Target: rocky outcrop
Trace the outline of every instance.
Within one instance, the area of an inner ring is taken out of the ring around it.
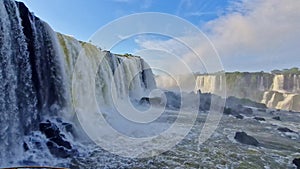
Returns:
[[[292,161],[293,163],[294,164],[295,164],[297,168],[298,169],[300,169],[300,158],[296,158]]]
[[[278,116],[274,116],[276,117],[272,117],[272,119],[276,120],[281,121],[281,118]]]
[[[46,136],[48,140],[46,144],[51,154],[52,154],[57,157],[66,158],[71,156],[75,151],[72,148],[71,142],[67,141],[66,137],[56,124],[48,120],[45,122],[41,122],[39,125],[40,131]],[[72,125],[68,123],[63,123],[65,124],[61,124],[65,127],[65,130],[70,131],[72,130]]]
[[[294,131],[286,127],[279,127],[277,130],[281,132],[289,132],[293,133]]]
[[[253,119],[257,120],[258,121],[266,121],[265,118],[259,117],[254,117]]]
[[[244,132],[236,132],[234,139],[241,143],[254,146],[259,146],[259,142],[253,137],[248,135]]]

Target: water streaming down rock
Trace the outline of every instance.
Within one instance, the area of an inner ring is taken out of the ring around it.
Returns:
[[[37,129],[38,125],[38,121],[41,121],[43,116],[52,115],[57,115],[61,108],[65,106],[67,101],[64,82],[64,71],[58,45],[55,34],[48,25],[31,14],[23,3],[18,3],[8,0],[4,0],[0,2],[1,16],[1,41],[0,39],[1,47],[1,78],[1,102],[1,117],[0,121],[1,127],[1,150],[0,155],[3,163],[7,159],[18,158],[22,153],[23,136],[27,134],[31,131]]]
[[[11,165],[22,159],[24,149],[28,149],[28,145],[24,145],[24,140],[36,140],[26,138],[30,135],[34,136],[42,134],[31,134],[39,131],[39,123],[53,117],[61,117],[70,120],[74,119],[74,112],[72,111],[71,102],[75,100],[71,96],[71,90],[72,77],[77,57],[81,54],[88,58],[96,58],[104,56],[105,59],[100,64],[96,83],[86,82],[96,87],[100,104],[106,104],[108,107],[113,105],[110,95],[111,90],[110,85],[115,85],[116,93],[120,98],[127,98],[129,94],[133,98],[139,98],[149,90],[156,87],[152,72],[147,64],[139,57],[115,55],[109,52],[101,50],[90,44],[78,41],[71,37],[56,33],[51,29],[49,25],[30,13],[27,7],[21,2],[15,2],[11,0],[0,0],[0,60],[0,132],[0,166]],[[111,84],[112,78],[116,82]],[[87,71],[85,75],[89,75]]]
[[[222,85],[226,81],[226,90],[227,96],[234,96],[240,98],[247,98],[257,102],[265,103],[268,107],[272,108],[288,110],[300,111],[300,104],[299,100],[300,94],[299,86],[300,80],[300,75],[291,73],[279,74],[275,74],[260,72],[249,73],[247,72],[234,72],[232,73],[225,73],[225,75],[212,74],[208,74],[196,75],[196,84],[195,91],[200,90],[204,93],[217,93],[223,88]],[[165,76],[157,76],[156,79],[158,87],[162,88],[173,89],[176,84],[174,80]]]

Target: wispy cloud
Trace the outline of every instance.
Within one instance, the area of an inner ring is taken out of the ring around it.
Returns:
[[[125,3],[130,4],[128,3],[134,4],[132,3],[137,3],[139,4],[141,9],[147,9],[151,7],[153,0],[110,0],[117,3]]]
[[[184,15],[187,16],[195,16],[199,17],[205,15],[214,15],[218,13],[216,11],[204,12],[197,11],[195,12],[188,12]]]
[[[209,22],[205,23],[202,29],[212,41],[219,53],[224,64],[225,70],[266,70],[294,66],[300,66],[300,58],[299,56],[300,50],[299,46],[300,42],[300,14],[298,11],[300,8],[300,1],[290,0],[271,0],[273,1],[264,0],[262,1],[241,1],[234,3],[228,8],[228,12]],[[137,42],[144,48],[166,49],[172,49],[178,46],[174,40],[158,40],[149,39]],[[199,42],[191,46],[204,56],[212,55],[209,42]],[[186,53],[181,56],[188,63],[193,64],[194,60],[190,53]],[[183,6],[190,1],[183,0],[179,7]],[[195,15],[202,15],[205,13],[199,12],[197,13],[189,13]],[[191,36],[187,36],[186,39],[193,41]]]
[[[176,14],[176,15],[180,15],[181,11],[182,11],[186,8],[191,6],[192,4],[192,0],[180,0],[180,2],[177,7]]]
[[[142,3],[141,7],[142,9],[146,9],[150,8],[152,4],[152,0],[144,0]]]
[[[261,69],[272,66],[275,68],[287,63],[296,64],[300,64],[299,54],[300,50],[298,46],[300,43],[300,13],[296,10],[300,8],[300,1],[288,0],[284,1],[278,0],[274,0],[270,1],[266,0],[264,1],[244,1],[233,5],[230,13],[210,22],[205,25],[204,29],[210,32],[209,36],[217,48],[223,58],[225,66],[232,68],[243,69],[241,68],[254,67]],[[241,64],[236,65],[232,64],[232,62],[237,62]]]

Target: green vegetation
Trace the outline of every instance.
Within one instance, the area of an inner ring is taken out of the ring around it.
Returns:
[[[300,71],[299,68],[295,67],[294,68],[288,69],[278,70],[274,70],[270,72],[273,74],[295,74],[300,75]]]
[[[126,58],[133,57],[133,55],[131,54],[126,53],[122,56],[128,57]]]

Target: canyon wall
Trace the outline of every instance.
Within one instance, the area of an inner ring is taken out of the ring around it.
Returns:
[[[221,93],[221,90],[226,90],[226,96],[234,96],[240,98],[247,98],[254,101],[266,104],[270,108],[289,110],[300,111],[300,104],[299,100],[300,94],[300,76],[299,72],[293,73],[280,72],[274,73],[256,72],[252,73],[244,72],[232,72],[234,73],[206,74],[195,75],[195,85],[194,91],[201,90],[202,93],[212,93],[216,94]],[[172,78],[165,76],[156,76],[156,79],[158,87],[169,90],[179,90],[179,84],[185,83],[186,79],[184,75]]]
[[[300,111],[300,104],[299,100],[300,94],[300,74],[272,74],[260,72],[258,73],[243,73],[237,72],[235,73],[225,73],[226,81],[226,88],[227,96],[233,96],[241,98],[247,98],[259,102],[266,104],[270,108],[289,110]],[[223,76],[217,75],[198,75],[196,81],[197,83],[196,90],[200,89],[202,92],[206,92],[215,93],[215,91],[219,89]]]

